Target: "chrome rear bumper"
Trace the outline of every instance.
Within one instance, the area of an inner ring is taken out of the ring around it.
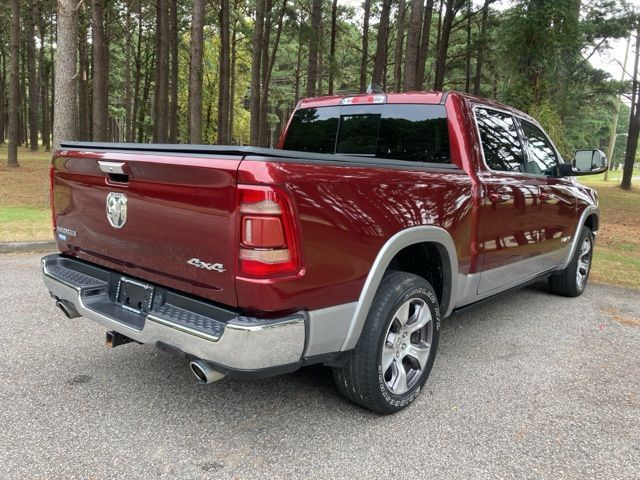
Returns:
[[[240,316],[235,312],[156,287],[159,291],[168,292],[144,314],[130,311],[116,303],[113,291],[118,279],[127,276],[90,264],[57,254],[47,256],[42,259],[44,281],[51,294],[57,300],[72,303],[79,314],[140,343],[167,345],[189,355],[231,370],[252,371],[294,364],[300,361],[305,347],[305,315],[301,313],[284,318],[266,320]]]

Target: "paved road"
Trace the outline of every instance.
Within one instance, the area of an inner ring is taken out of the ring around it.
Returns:
[[[0,328],[3,333],[0,362],[0,478],[319,478],[454,478],[465,479],[500,478],[591,478],[640,479],[640,293],[593,284],[581,299],[557,298],[534,287],[514,293],[453,317],[444,323],[438,358],[425,391],[412,407],[392,417],[378,417],[348,403],[338,395],[326,370],[315,366],[284,377],[252,382],[224,381],[207,386],[197,385],[184,361],[150,346],[127,345],[111,350],[103,346],[104,330],[83,319],[67,320],[55,308],[40,280],[38,255],[1,255],[0,260]]]

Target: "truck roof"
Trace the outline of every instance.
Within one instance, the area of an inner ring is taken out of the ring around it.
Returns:
[[[335,106],[340,105],[343,99],[348,98],[360,99],[362,101],[356,103],[375,103],[373,102],[367,102],[367,98],[379,95],[386,95],[386,104],[440,104],[446,92],[410,91],[412,92],[394,93],[385,93],[347,94],[326,96],[302,99],[299,103],[298,108],[320,107],[327,106]]]
[[[532,117],[521,111],[497,101],[484,98],[463,92],[451,91],[444,92],[440,91],[436,92],[430,91],[409,91],[411,92],[393,93],[363,93],[346,94],[306,98],[301,99],[297,106],[297,109],[303,108],[336,106],[341,105],[344,98],[354,99],[353,104],[373,104],[377,103],[394,104],[444,104],[448,95],[452,95],[463,98],[473,105],[484,105],[503,110],[527,119],[535,123],[537,123]],[[380,102],[373,100],[379,95],[383,95],[387,98]]]

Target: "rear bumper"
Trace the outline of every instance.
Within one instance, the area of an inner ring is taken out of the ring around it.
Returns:
[[[74,259],[56,254],[47,256],[42,259],[44,281],[52,296],[59,300],[72,304],[80,315],[96,322],[108,329],[118,332],[138,342],[171,347],[189,356],[198,358],[218,366],[223,373],[268,370],[300,363],[305,346],[305,313],[300,313],[283,318],[266,320],[241,316],[236,312],[188,297],[156,285],[153,304],[146,313],[142,314],[124,308],[115,301],[118,283],[125,275]]]

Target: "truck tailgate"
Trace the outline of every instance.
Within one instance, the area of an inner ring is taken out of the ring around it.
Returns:
[[[52,170],[53,208],[56,239],[61,252],[146,280],[232,306],[237,306],[234,282],[236,266],[236,236],[234,219],[236,204],[236,171],[242,159],[242,155],[194,155],[178,153],[85,151],[79,150],[61,150],[54,160]]]

